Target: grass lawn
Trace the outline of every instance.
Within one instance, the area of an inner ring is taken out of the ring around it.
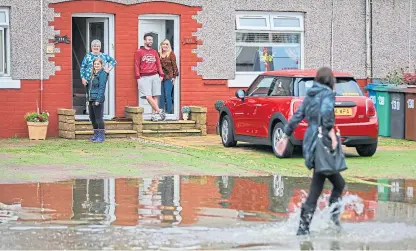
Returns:
[[[289,159],[277,159],[269,147],[240,144],[234,148],[223,148],[218,137],[214,136],[200,137],[194,142],[192,138],[158,139],[170,143],[169,145],[132,140],[108,140],[102,144],[94,144],[81,140],[49,139],[45,141],[35,142],[24,139],[12,139],[0,140],[0,177],[4,180],[23,180],[54,179],[78,177],[96,177],[109,176],[118,177],[166,175],[176,174],[225,175],[264,175],[275,173],[293,176],[305,176],[311,174],[304,166],[304,162],[299,154]],[[344,173],[346,177],[373,178],[385,177],[396,178],[416,178],[416,142],[380,138],[378,152],[371,158],[358,157],[354,149],[347,149],[348,156],[347,163],[350,169]]]

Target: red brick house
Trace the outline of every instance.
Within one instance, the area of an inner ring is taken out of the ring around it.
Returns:
[[[208,131],[213,134],[218,116],[214,106],[215,101],[233,96],[236,89],[248,87],[251,82],[261,71],[290,68],[314,68],[330,64],[334,69],[350,72],[364,85],[368,78],[382,76],[387,69],[398,66],[401,58],[407,58],[407,50],[397,50],[386,58],[384,49],[389,48],[388,31],[395,32],[401,21],[382,22],[372,29],[375,45],[369,53],[366,38],[365,13],[373,11],[375,22],[385,19],[386,15],[375,15],[387,8],[391,11],[401,11],[393,3],[373,4],[373,10],[368,10],[364,0],[336,4],[333,20],[325,17],[322,12],[331,7],[329,0],[323,0],[312,4],[308,1],[261,1],[236,0],[232,1],[186,0],[148,1],[138,0],[43,0],[29,8],[27,0],[17,0],[0,7],[0,99],[3,104],[0,108],[0,138],[17,136],[26,137],[28,132],[24,117],[27,112],[36,111],[36,106],[51,113],[48,137],[58,136],[58,108],[74,109],[78,120],[88,119],[84,111],[85,97],[79,74],[79,66],[93,39],[100,39],[103,45],[102,50],[115,58],[118,62],[115,70],[111,72],[108,85],[105,119],[124,116],[125,106],[141,106],[145,108],[144,119],[149,108],[148,104],[138,100],[138,92],[134,74],[133,59],[135,50],[141,45],[144,33],[152,31],[156,48],[165,37],[171,41],[179,65],[180,77],[176,81],[174,91],[174,113],[167,117],[171,120],[181,119],[180,108],[185,105],[208,107],[207,120]],[[372,58],[370,76],[367,59],[368,55]],[[55,36],[69,39],[56,42]],[[408,43],[403,38],[404,49]],[[402,17],[405,15],[391,15],[395,17]],[[268,58],[269,63],[265,63],[264,58]]]

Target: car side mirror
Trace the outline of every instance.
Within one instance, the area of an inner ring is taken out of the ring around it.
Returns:
[[[243,101],[244,101],[245,97],[245,91],[240,89],[235,92],[235,96]]]

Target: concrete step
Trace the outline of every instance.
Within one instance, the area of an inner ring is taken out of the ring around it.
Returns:
[[[137,137],[137,132],[134,130],[106,130],[105,134],[106,136],[106,138],[124,138]],[[78,139],[87,139],[93,135],[93,130],[88,130],[90,131],[75,131],[75,138]]]
[[[143,130],[143,136],[148,137],[175,137],[194,136],[200,136],[201,134],[201,130],[197,129],[193,129],[173,130],[164,130],[160,129],[158,130]]]
[[[143,130],[180,130],[195,129],[196,122],[194,121],[186,120],[188,121],[183,120],[179,120],[177,121],[159,121],[155,122],[149,121],[143,121]]]
[[[105,121],[105,126],[106,130],[133,130],[133,123],[130,121]],[[76,121],[75,124],[75,130],[78,131],[89,131],[93,130],[93,128],[90,121]]]

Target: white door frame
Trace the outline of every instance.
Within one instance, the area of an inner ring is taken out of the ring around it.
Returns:
[[[140,20],[170,20],[174,21],[174,47],[173,49],[175,53],[177,59],[177,63],[179,75],[179,77],[175,79],[174,90],[174,98],[176,99],[174,103],[174,114],[166,114],[168,120],[179,120],[180,116],[180,77],[181,79],[180,63],[180,19],[179,15],[165,14],[146,14],[138,16],[138,24]],[[150,120],[150,115],[143,115],[144,120]],[[138,49],[140,46],[140,42],[144,39],[139,37],[138,40]],[[138,29],[140,30],[140,25],[138,25]],[[138,99],[139,101],[139,96]]]
[[[108,55],[115,58],[115,33],[114,16],[113,14],[97,13],[72,13],[72,17],[96,18],[108,18]],[[104,116],[104,120],[110,120],[114,118],[115,114],[115,72],[116,68],[109,73],[109,84],[107,87],[109,91],[109,96],[107,97],[109,104],[109,114]],[[83,120],[88,120],[90,116],[86,115],[76,115],[76,119]],[[88,53],[90,49],[90,45],[86,45],[87,48]],[[87,35],[88,37],[88,30]],[[72,59],[72,53],[71,56]]]

